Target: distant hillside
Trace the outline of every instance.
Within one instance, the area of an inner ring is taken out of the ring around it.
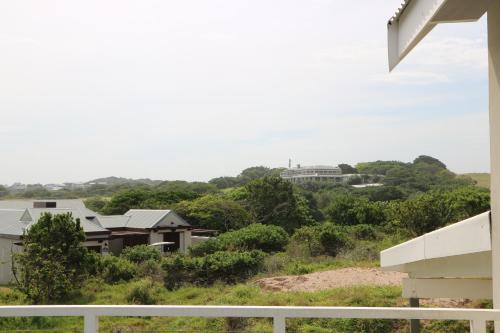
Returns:
[[[148,178],[140,179],[134,179],[119,177],[112,176],[110,177],[100,178],[89,181],[84,184],[97,184],[112,185],[135,184],[157,185],[161,183],[163,181],[159,180],[152,180]]]
[[[477,186],[488,188],[490,188],[490,174],[488,173],[467,173],[460,176],[462,176],[471,178],[477,182]]]

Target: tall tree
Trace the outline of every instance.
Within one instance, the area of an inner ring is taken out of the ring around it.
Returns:
[[[14,271],[19,288],[33,303],[44,304],[64,300],[67,296],[80,287],[86,275],[93,258],[82,244],[85,240],[85,236],[79,220],[74,220],[71,214],[65,214],[53,215],[45,212],[40,218],[37,223],[31,226],[23,237],[23,251],[15,256]]]
[[[292,184],[278,177],[266,177],[261,179],[255,180],[246,186],[248,192],[247,203],[257,222],[265,224],[270,224],[279,225],[289,232],[301,226],[309,224],[313,222],[310,211],[305,198],[301,195],[295,192]]]

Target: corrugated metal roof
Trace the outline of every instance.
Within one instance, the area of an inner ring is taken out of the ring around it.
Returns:
[[[122,228],[126,227],[128,222],[130,218],[129,216],[121,215],[114,215],[112,216],[99,216],[98,218],[101,224],[104,228]]]
[[[167,215],[172,211],[168,210],[148,210],[132,209],[124,214],[129,217],[126,227],[133,228],[152,228],[158,223]]]
[[[25,210],[13,209],[0,209],[0,234],[8,235],[12,235],[19,236],[23,234],[23,229],[28,225],[20,222],[21,218],[25,212]]]
[[[405,9],[411,1],[412,0],[404,0],[396,12],[389,20],[388,24],[392,24],[395,21],[397,21],[404,11]]]
[[[108,230],[102,227],[99,221],[97,214],[94,213],[90,214],[88,210],[75,209],[53,208],[32,208],[27,210],[34,221],[38,221],[43,213],[60,214],[71,213],[75,220],[79,218],[82,227],[85,233],[100,232],[109,232]]]

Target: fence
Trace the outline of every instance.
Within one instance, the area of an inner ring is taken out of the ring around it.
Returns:
[[[444,309],[430,308],[387,308],[367,307],[308,307],[256,306],[206,306],[134,305],[52,305],[50,306],[0,306],[0,317],[46,317],[71,316],[84,318],[84,333],[99,333],[98,324],[99,317],[107,316],[128,317],[142,316],[147,317],[224,317],[273,318],[273,333],[286,333],[286,318],[353,318],[376,319],[408,319],[447,320],[465,320],[470,321],[471,333],[486,333],[486,321],[500,321],[500,310],[476,309],[456,309],[448,308]]]

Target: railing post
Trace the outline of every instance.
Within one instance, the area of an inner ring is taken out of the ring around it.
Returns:
[[[410,333],[420,333],[420,320],[416,319],[411,319],[410,322]],[[414,307],[417,308],[420,306],[419,303],[419,298],[411,298],[409,299],[410,307]]]
[[[99,332],[98,323],[98,317],[94,314],[85,314],[84,317],[84,328],[83,332],[86,333],[97,333]]]
[[[286,318],[281,316],[275,316],[273,319],[273,333],[286,333]]]
[[[470,323],[470,332],[473,333],[486,333],[486,321],[480,320],[471,320]]]

